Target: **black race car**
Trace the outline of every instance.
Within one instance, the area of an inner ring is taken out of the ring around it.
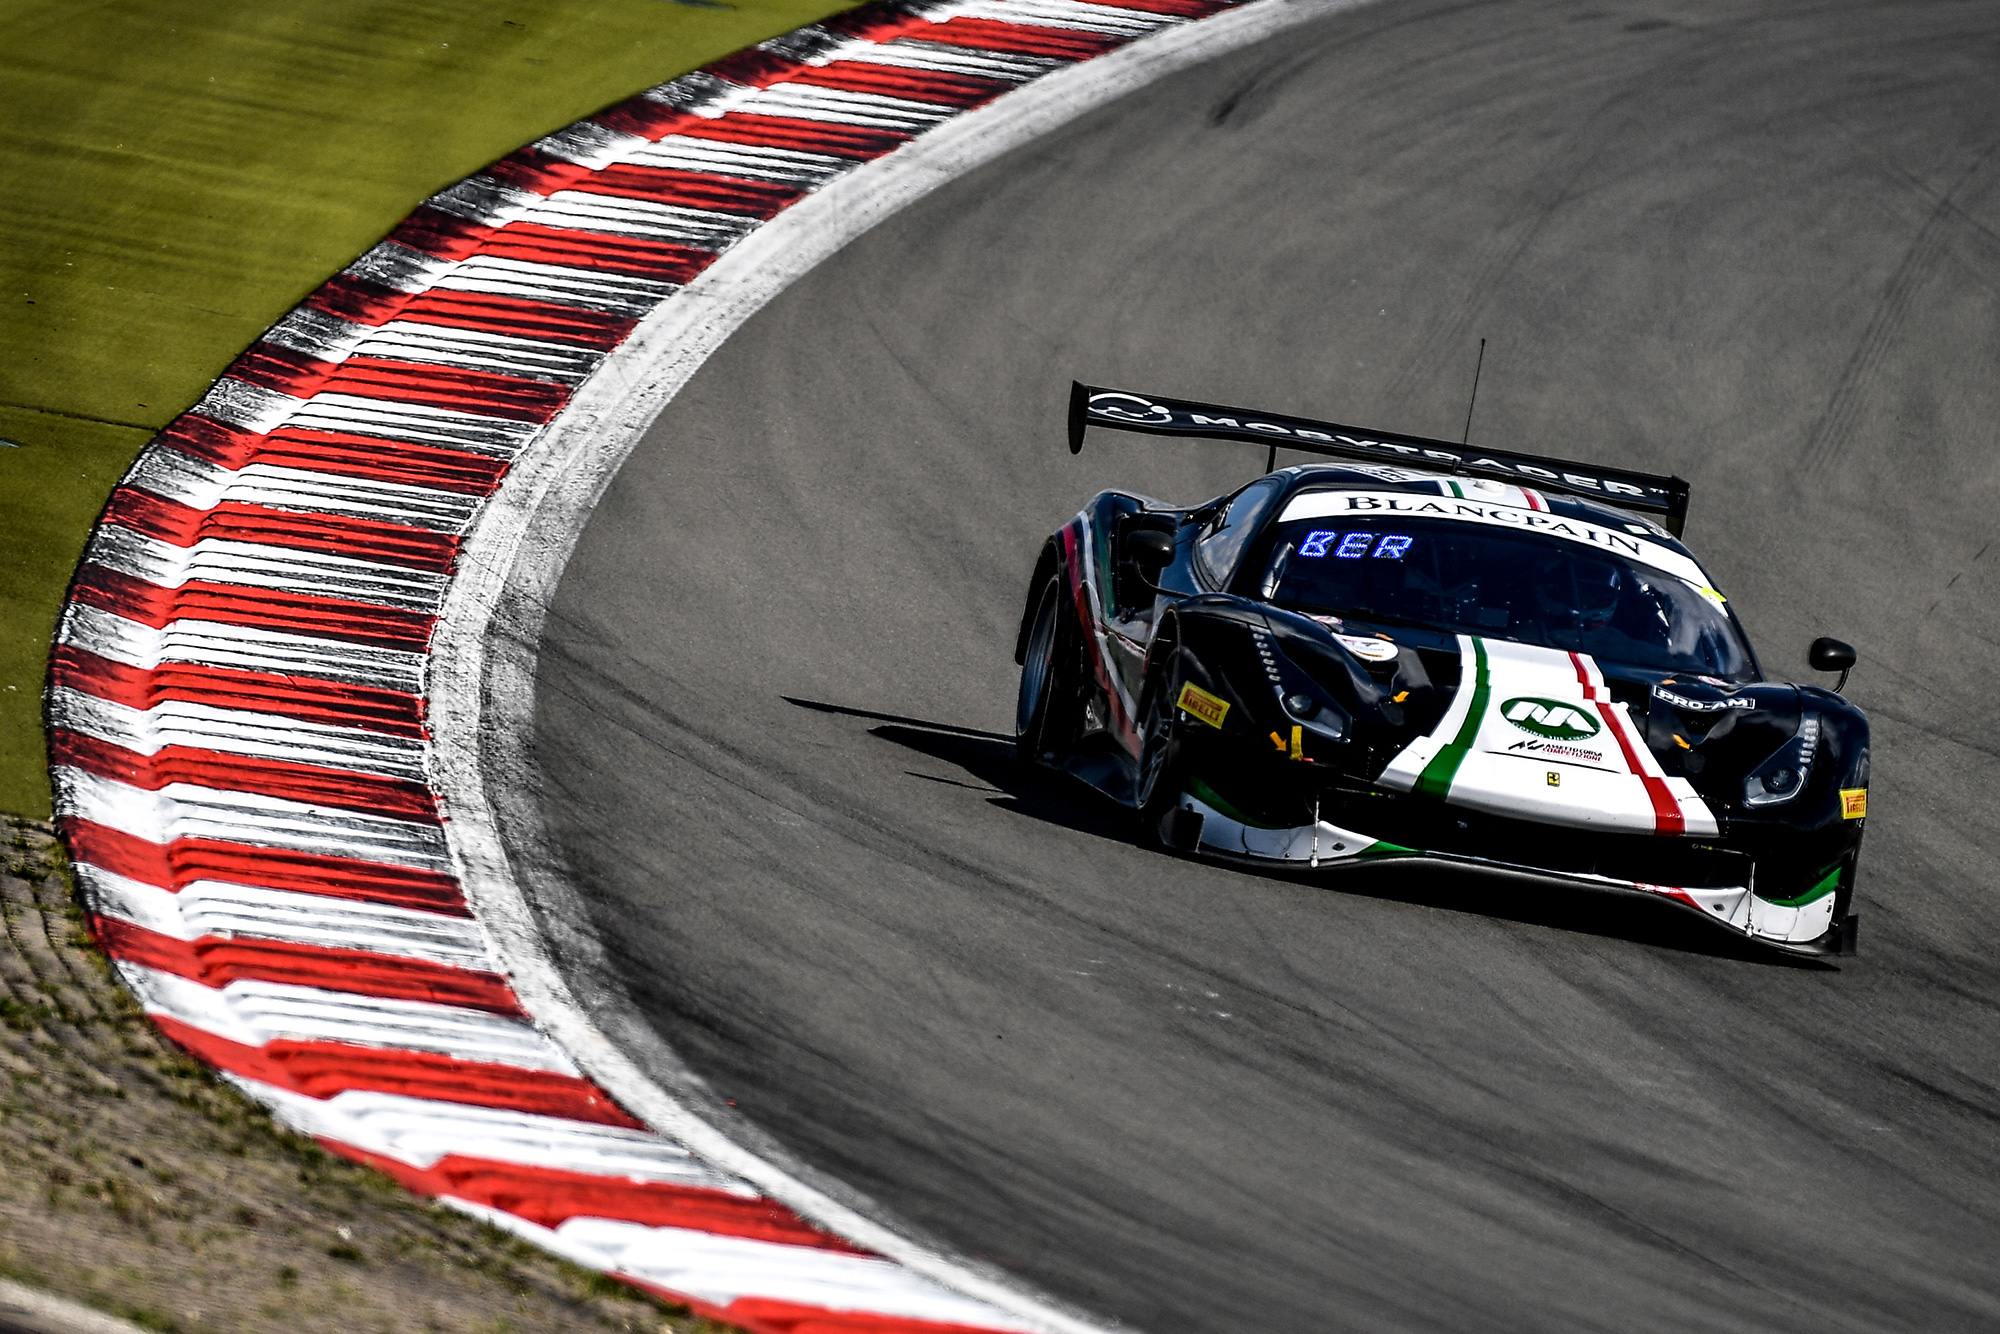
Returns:
[[[1858,920],[1850,908],[1867,806],[1870,731],[1864,714],[1840,696],[1854,650],[1830,638],[1812,644],[1811,666],[1842,675],[1833,690],[1767,681],[1728,603],[1680,540],[1689,492],[1683,480],[1077,385],[1071,398],[1070,444],[1079,450],[1086,427],[1247,440],[1287,448],[1339,460],[1271,471],[1234,493],[1190,509],[1119,491],[1102,492],[1048,540],[1031,580],[1019,637],[1018,749],[1025,759],[1065,770],[1136,811],[1141,835],[1188,854],[1305,869],[1411,857],[1497,867],[1669,900],[1743,936],[1798,954],[1851,954]]]

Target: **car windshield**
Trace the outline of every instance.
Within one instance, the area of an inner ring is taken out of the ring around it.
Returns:
[[[1745,680],[1755,675],[1748,649],[1723,609],[1678,577],[1554,537],[1513,533],[1455,521],[1406,517],[1360,521],[1342,516],[1336,529],[1323,517],[1275,524],[1261,592],[1281,607],[1530,643],[1633,666]]]

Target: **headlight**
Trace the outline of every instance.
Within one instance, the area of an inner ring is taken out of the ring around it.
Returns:
[[[1253,630],[1252,638],[1261,668],[1279,706],[1287,717],[1308,731],[1330,741],[1345,742],[1351,733],[1351,717],[1333,698],[1330,691],[1308,671],[1306,665],[1288,655],[1268,633]]]
[[[1746,807],[1756,808],[1784,803],[1798,796],[1806,786],[1819,745],[1820,720],[1817,714],[1807,712],[1802,719],[1797,733],[1752,771],[1745,780],[1743,802]]]
[[[1351,729],[1351,721],[1344,710],[1323,696],[1316,699],[1314,693],[1293,689],[1280,697],[1280,703],[1286,714],[1304,727],[1306,731],[1328,740],[1339,742],[1347,740]]]

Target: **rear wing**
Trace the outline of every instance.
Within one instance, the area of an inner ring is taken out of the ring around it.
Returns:
[[[1580,464],[1559,459],[1468,446],[1247,410],[1136,394],[1073,383],[1068,414],[1068,435],[1071,454],[1080,453],[1086,428],[1093,426],[1149,434],[1243,440],[1268,446],[1267,471],[1279,447],[1330,457],[1405,464],[1454,474],[1493,478],[1524,486],[1587,497],[1625,508],[1657,515],[1677,538],[1683,531],[1690,497],[1690,484],[1682,478]]]

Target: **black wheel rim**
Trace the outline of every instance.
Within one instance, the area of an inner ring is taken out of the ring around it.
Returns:
[[[1143,719],[1140,786],[1139,797],[1141,807],[1152,807],[1160,795],[1160,781],[1167,769],[1173,738],[1173,709],[1168,702],[1169,692],[1163,688],[1150,694]]]

